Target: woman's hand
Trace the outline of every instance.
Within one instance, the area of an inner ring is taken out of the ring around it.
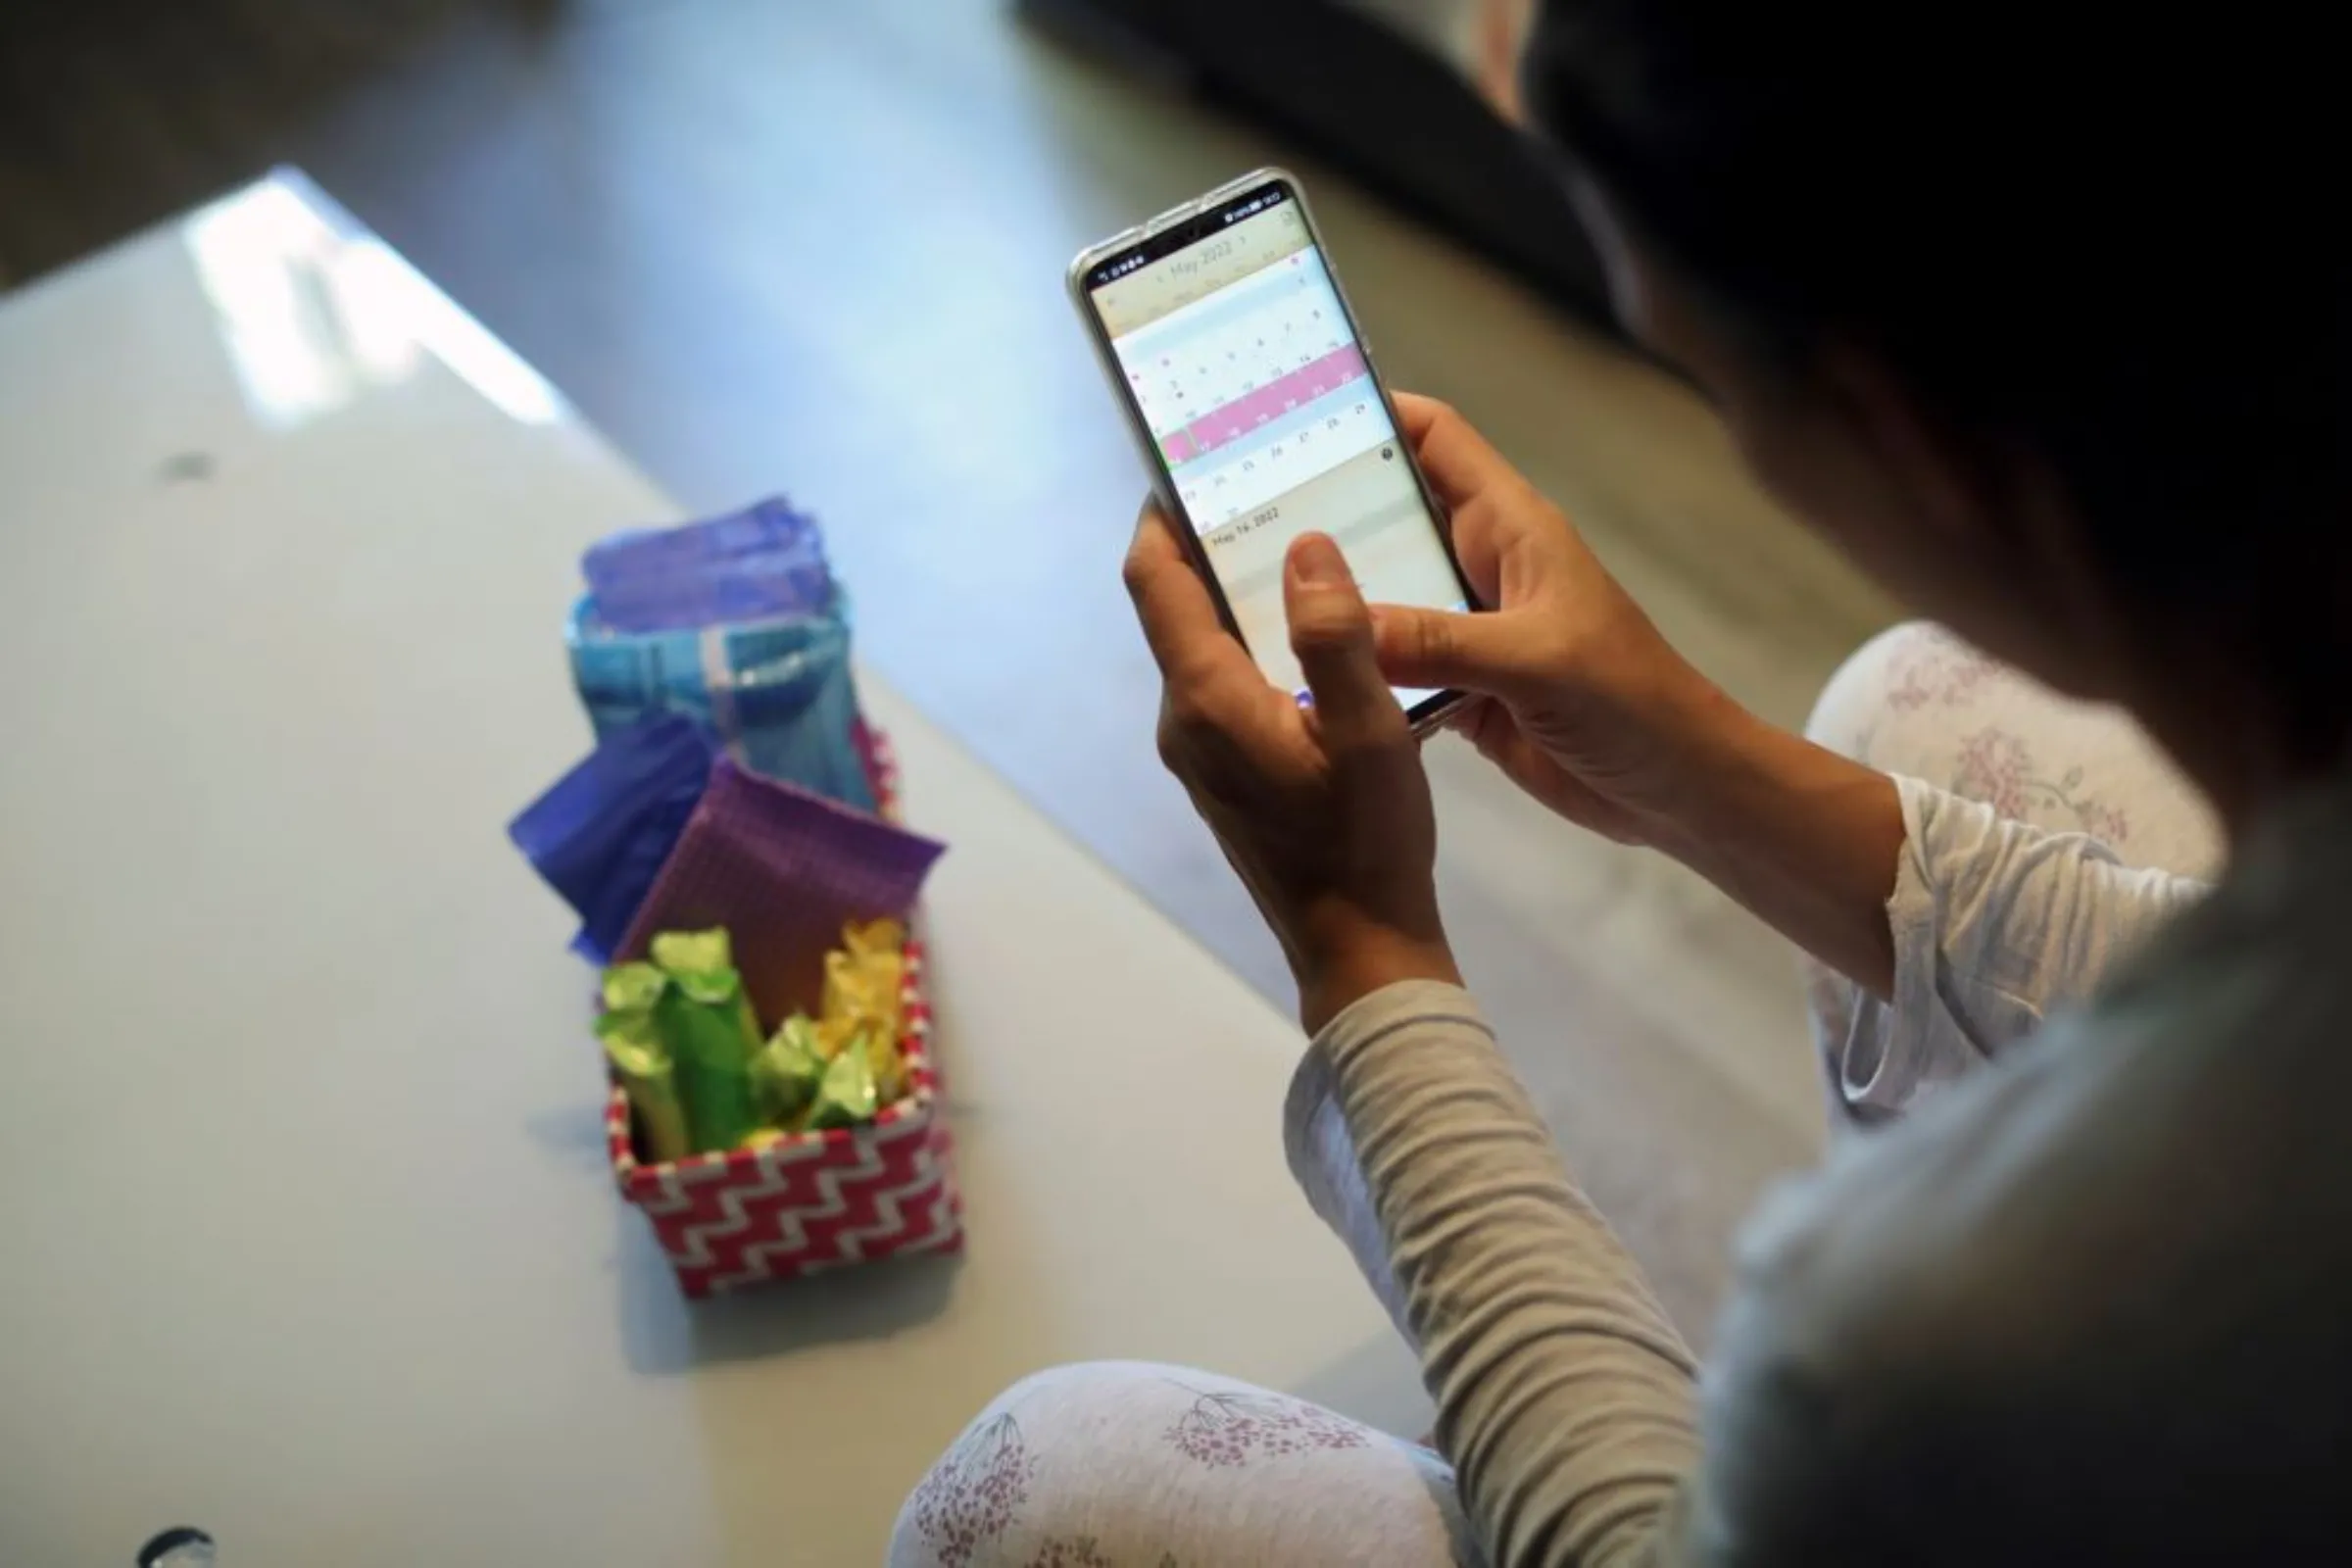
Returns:
[[[1398,394],[1396,404],[1427,476],[1450,513],[1454,550],[1487,612],[1463,614],[1384,605],[1374,611],[1379,667],[1396,686],[1459,688],[1475,698],[1448,722],[1524,789],[1570,820],[1626,843],[1654,843],[1677,809],[1696,746],[1745,715],[1673,649],[1587,548],[1566,517],[1448,407],[1429,399]]]
[[[1226,628],[1164,514],[1148,502],[1125,564],[1125,578],[1164,682],[1158,739],[1162,759],[1185,787],[1284,948],[1298,985],[1302,1022],[1312,1034],[1348,1004],[1397,979],[1459,980],[1440,923],[1434,885],[1435,828],[1429,789],[1409,724],[1375,663],[1371,618],[1336,544],[1318,533],[1295,541],[1285,561],[1284,591],[1291,640],[1314,702],[1304,708],[1271,684]]]
[[[1390,606],[1375,611],[1379,666],[1396,685],[1458,688],[1479,697],[1451,722],[1525,789],[1571,820],[1628,843],[1649,844],[1679,858],[1800,946],[1881,997],[1892,987],[1892,943],[1885,911],[1905,831],[1897,793],[1887,777],[1754,718],[1680,658],[1593,557],[1564,517],[1450,410],[1428,399],[1397,397],[1398,410],[1430,480],[1449,509],[1457,556],[1489,612],[1466,615]]]

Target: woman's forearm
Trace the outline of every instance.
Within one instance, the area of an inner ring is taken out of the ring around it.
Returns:
[[[1442,1447],[1457,1468],[1464,1502],[1494,1568],[1610,1568],[1667,1560],[1655,1550],[1697,1455],[1695,1363],[1618,1240],[1569,1180],[1548,1133],[1466,994],[1454,986],[1423,981],[1392,985],[1349,1005],[1318,1035],[1293,1086],[1285,1119],[1290,1161],[1316,1210],[1348,1244],[1421,1356]]]
[[[1894,956],[1886,912],[1906,833],[1899,798],[1891,778],[1754,717],[1719,692],[1708,692],[1679,730],[1677,783],[1669,798],[1642,812],[1646,841],[1690,866],[1809,954],[1883,999],[1891,993]]]

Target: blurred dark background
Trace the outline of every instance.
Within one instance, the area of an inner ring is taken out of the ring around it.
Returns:
[[[0,19],[0,277],[31,277],[278,162],[300,162],[314,150],[312,126],[347,93],[392,71],[465,57],[469,33],[550,38],[618,6],[586,0],[101,0],[79,5],[34,0]],[[1521,8],[1516,0],[1430,0],[1425,4],[1349,5],[1344,0],[1021,0],[1012,8],[1040,32],[1144,77],[1252,119],[1324,154],[1405,210],[1456,235],[1570,308],[1602,320],[1595,265],[1548,172],[1497,110],[1508,76],[1492,59]],[[434,113],[428,81],[414,112]],[[640,0],[637,12],[664,9],[663,0]]]

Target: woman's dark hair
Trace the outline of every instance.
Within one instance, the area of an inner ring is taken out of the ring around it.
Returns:
[[[2149,629],[2185,615],[2235,641],[2258,662],[2307,749],[2340,750],[2352,710],[2352,559],[2343,513],[2345,301],[2342,88],[2309,78],[2336,72],[2328,9],[2258,0],[2173,8],[1991,0],[1921,5],[1805,0],[1545,0],[1523,71],[1533,120],[1622,212],[1630,227],[1760,351],[1794,365],[1830,336],[1870,347],[1956,427],[2042,457],[2071,491],[2102,568]]]

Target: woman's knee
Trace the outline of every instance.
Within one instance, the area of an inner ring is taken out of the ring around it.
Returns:
[[[889,1560],[897,1568],[943,1563],[982,1564],[999,1560],[1017,1521],[1022,1539],[1096,1540],[1114,1527],[1119,1477],[1134,1473],[1138,1434],[1165,1429],[1176,1379],[1199,1375],[1142,1362],[1102,1361],[1054,1366],[1026,1376],[996,1396],[934,1463],[905,1501],[893,1532]]]
[[[924,1476],[901,1510],[889,1557],[897,1568],[1029,1562],[1155,1561],[1172,1549],[1181,1561],[1279,1561],[1307,1568],[1371,1560],[1453,1562],[1463,1530],[1448,1472],[1435,1456],[1290,1396],[1185,1367],[1116,1360],[1061,1366],[1025,1377],[994,1400]]]
[[[1872,740],[1891,713],[1919,703],[1923,677],[1964,680],[1977,662],[1989,663],[1934,623],[1914,619],[1889,627],[1859,647],[1833,673],[1816,700],[1803,731],[1808,739],[1850,758],[1867,761]]]

